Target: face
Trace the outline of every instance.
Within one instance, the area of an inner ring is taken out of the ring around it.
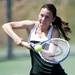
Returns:
[[[49,26],[53,21],[54,20],[52,12],[50,11],[46,8],[42,8],[39,14],[39,22],[40,24],[39,25],[44,28],[50,27]]]

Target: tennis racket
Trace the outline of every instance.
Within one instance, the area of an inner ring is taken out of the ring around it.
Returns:
[[[38,52],[40,56],[44,61],[56,64],[61,62],[67,58],[70,52],[70,46],[68,42],[68,41],[65,40],[60,38],[52,38],[50,41],[50,43],[46,43],[50,40],[47,40],[38,44],[42,45],[42,47],[41,51],[38,51]],[[36,52],[35,48],[36,44],[33,46],[32,44],[32,46]]]

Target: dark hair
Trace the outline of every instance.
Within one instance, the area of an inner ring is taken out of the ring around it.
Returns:
[[[56,27],[65,39],[66,40],[70,41],[69,40],[71,39],[67,36],[67,33],[71,33],[71,29],[69,27],[68,23],[64,21],[62,21],[60,17],[57,16],[57,11],[56,7],[52,4],[46,4],[41,7],[42,8],[46,8],[53,13],[53,17],[55,18],[54,22],[52,23],[54,27]]]
[[[56,17],[57,12],[56,14],[57,11],[54,5],[52,4],[46,4],[41,7],[42,8],[47,8],[49,10],[53,13],[53,17]]]
[[[54,27],[57,27],[62,35],[65,39],[65,40],[69,41],[71,39],[66,35],[69,33],[71,33],[71,29],[69,27],[67,22],[63,21],[62,21],[60,17],[56,16],[55,21],[52,23]]]

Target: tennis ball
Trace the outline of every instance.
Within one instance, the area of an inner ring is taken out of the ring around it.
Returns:
[[[43,50],[42,45],[38,44],[36,44],[34,48],[36,50],[34,51],[41,52]]]

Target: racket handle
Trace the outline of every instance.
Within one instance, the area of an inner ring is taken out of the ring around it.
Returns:
[[[36,44],[30,43],[31,50],[32,49],[34,49],[35,45]]]

